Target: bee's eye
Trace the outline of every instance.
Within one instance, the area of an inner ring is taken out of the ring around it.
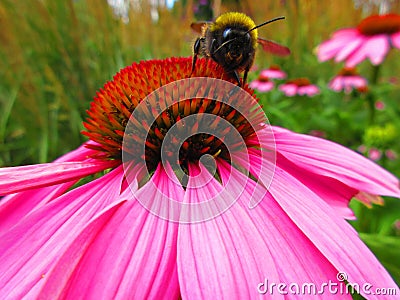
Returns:
[[[225,40],[229,40],[233,38],[232,33],[233,33],[231,29],[229,28],[228,28],[224,30],[223,33],[223,39]]]
[[[251,37],[249,33],[247,32],[244,36],[245,41],[250,41],[251,39]]]

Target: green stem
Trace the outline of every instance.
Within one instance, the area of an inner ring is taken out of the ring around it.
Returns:
[[[369,114],[368,119],[368,123],[369,125],[373,125],[375,121],[375,101],[374,97],[373,92],[369,92],[366,98],[368,105],[368,112]]]
[[[375,96],[374,92],[370,92],[367,96],[366,99],[368,103],[369,117],[369,125],[370,125],[374,124],[375,118]],[[372,87],[372,91],[373,91],[378,81],[380,68],[380,65],[376,65],[378,66],[373,66],[370,81],[370,86]]]
[[[373,66],[373,67],[370,80],[370,84],[374,86],[375,84],[376,86],[379,77],[380,65],[375,65],[377,66]]]

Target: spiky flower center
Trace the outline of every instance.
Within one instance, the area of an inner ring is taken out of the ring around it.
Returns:
[[[363,19],[357,27],[359,32],[367,36],[382,34],[392,34],[400,31],[400,15],[394,14],[387,14],[385,15],[373,15]]]
[[[344,67],[346,68],[342,68],[339,72],[338,75],[343,76],[359,76],[359,75],[356,70],[355,68],[348,67]]]
[[[262,74],[261,73],[257,79],[258,81],[263,82],[268,82],[270,81],[268,76],[266,76]]]
[[[191,77],[191,58],[172,58],[164,60],[153,60],[136,63],[123,69],[98,92],[88,111],[89,118],[84,124],[87,130],[84,134],[99,144],[89,146],[99,151],[99,156],[109,159],[121,159],[122,152],[127,153],[132,161],[145,159],[148,170],[153,172],[161,160],[162,146],[171,159],[176,158],[172,145],[179,142],[171,138],[166,147],[164,142],[170,129],[174,129],[186,138],[179,147],[178,162],[184,169],[191,162],[197,162],[201,156],[208,154],[214,157],[219,157],[229,161],[230,156],[222,138],[211,134],[196,131],[201,124],[201,118],[195,119],[184,119],[189,116],[199,116],[203,114],[216,116],[207,126],[214,129],[224,122],[228,122],[234,130],[240,133],[244,141],[255,133],[254,124],[261,124],[264,120],[264,113],[258,109],[251,111],[251,120],[241,114],[232,104],[238,103],[242,100],[239,95],[202,86],[193,81],[193,84],[181,84],[180,80]],[[222,79],[235,83],[233,79],[227,77],[222,68],[211,60],[199,59],[192,77],[202,77]],[[161,94],[154,95],[153,92],[167,85],[173,89]],[[174,99],[183,94],[191,96],[186,99]],[[141,153],[140,144],[143,140],[145,147],[145,151]],[[245,89],[250,95],[254,94],[246,85]],[[217,98],[225,98],[223,102],[214,100]],[[230,129],[226,129],[222,136],[229,133]]]
[[[297,79],[293,79],[286,82],[288,84],[294,84],[299,87],[311,85],[311,82],[306,78],[295,78]]]
[[[281,71],[281,68],[277,65],[274,64],[270,66],[269,69],[275,71]]]

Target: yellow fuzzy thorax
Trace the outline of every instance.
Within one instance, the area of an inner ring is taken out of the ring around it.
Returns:
[[[228,12],[219,16],[213,24],[211,28],[212,31],[216,30],[220,30],[225,28],[228,27],[232,27],[235,25],[239,25],[244,27],[248,29],[249,30],[255,27],[256,27],[256,25],[252,19],[246,15],[242,13],[236,12]],[[253,47],[256,47],[257,43],[258,34],[257,29],[250,31],[251,40],[252,38]]]

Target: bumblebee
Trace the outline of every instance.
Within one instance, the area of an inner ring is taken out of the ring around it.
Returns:
[[[290,50],[286,47],[278,44],[274,41],[263,39],[258,36],[257,28],[278,20],[284,19],[284,17],[278,17],[258,25],[256,25],[252,19],[243,13],[235,12],[229,12],[219,16],[214,22],[198,22],[190,24],[192,29],[202,35],[196,39],[193,48],[192,74],[195,69],[196,62],[199,55],[212,59],[220,65],[227,73],[232,75],[240,87],[241,86],[239,73],[244,72],[242,86],[246,83],[248,73],[254,61],[257,44],[261,44],[264,51],[268,52],[275,55],[286,56],[290,54]]]

